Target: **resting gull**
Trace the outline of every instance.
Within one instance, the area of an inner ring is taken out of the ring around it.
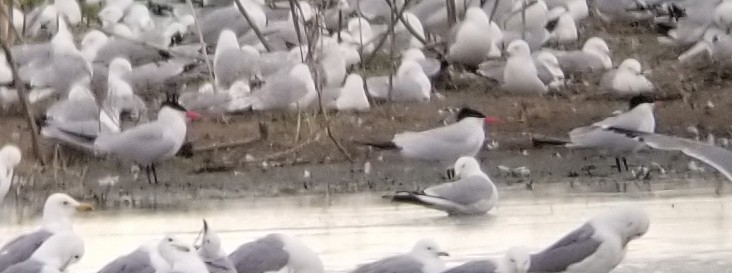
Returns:
[[[71,232],[61,232],[51,236],[45,241],[38,248],[27,260],[13,265],[2,271],[5,273],[57,273],[66,272],[69,266],[78,262],[84,256],[84,243],[82,238]]]
[[[434,241],[430,239],[422,239],[417,242],[409,253],[390,257],[382,259],[366,264],[360,266],[350,273],[379,273],[383,272],[402,273],[441,273],[445,268],[445,264],[439,257],[449,255],[442,251]]]
[[[571,51],[558,51],[552,50],[548,51],[555,55],[559,61],[560,66],[565,73],[573,75],[584,73],[607,70],[612,68],[612,61],[610,57],[610,50],[606,43],[602,38],[596,37],[592,37],[585,42],[581,50]]]
[[[164,238],[147,243],[141,246],[132,252],[124,256],[119,257],[106,265],[97,273],[135,273],[146,272],[150,273],[157,272],[169,272],[173,269],[173,265],[179,256],[175,252],[190,252],[191,248],[172,235],[166,235]]]
[[[392,198],[393,201],[417,204],[447,212],[450,216],[457,215],[481,215],[486,213],[494,207],[495,207],[498,201],[498,194],[496,186],[486,174],[482,171],[478,162],[475,158],[469,156],[465,156],[458,159],[449,173],[453,172],[455,177],[460,179],[456,181],[429,187],[420,192],[397,192]]]
[[[367,78],[366,83],[367,88],[372,97],[383,99],[390,99],[397,102],[422,102],[430,100],[432,88],[432,83],[425,73],[421,65],[413,60],[407,59],[402,61],[396,73],[393,77],[392,90],[389,90],[389,77],[385,76],[371,77]]]
[[[76,211],[87,211],[92,210],[92,206],[86,203],[81,203],[66,194],[60,193],[54,193],[47,198],[44,206],[42,219],[40,228],[33,232],[21,235],[13,239],[0,248],[0,272],[6,269],[12,265],[23,261],[27,259],[50,237],[55,234],[65,232],[73,232],[73,225],[72,227],[73,216]]]
[[[256,273],[275,272],[283,270],[294,273],[322,273],[324,269],[322,261],[316,253],[297,239],[293,237],[282,234],[270,234],[264,237],[240,246],[228,256],[233,263],[238,273]]]
[[[503,257],[497,257],[490,259],[485,259],[467,262],[461,265],[448,269],[443,273],[527,273],[530,265],[530,255],[527,249],[523,247],[510,247]]]
[[[506,51],[509,57],[506,63],[503,74],[503,84],[501,88],[507,91],[511,92],[529,94],[541,94],[546,93],[548,89],[538,76],[536,66],[530,54],[530,50],[528,44],[522,40],[515,40],[507,47]]]
[[[221,33],[219,37],[213,61],[213,66],[215,77],[216,86],[218,90],[228,90],[234,82],[239,80],[249,82],[255,78],[258,74],[259,66],[259,52],[251,46],[240,47],[234,32],[228,29],[224,29]]]
[[[488,17],[480,7],[470,7],[466,12],[465,19],[455,27],[454,40],[449,46],[448,57],[451,62],[459,63],[470,67],[474,67],[481,63],[486,57],[499,57],[501,53],[497,45],[500,44],[503,35],[499,27],[494,23],[490,21]]]
[[[582,226],[568,234],[546,249],[531,256],[529,272],[545,273],[550,272],[584,272],[607,273],[613,270],[624,258],[627,244],[631,241],[644,235],[648,230],[650,223],[649,217],[644,211],[637,207],[629,205],[612,208],[591,218]]]
[[[380,142],[362,142],[360,143],[380,149],[399,151],[400,155],[406,158],[433,161],[447,161],[454,162],[459,158],[465,156],[475,156],[479,151],[483,144],[485,137],[484,124],[492,124],[498,120],[493,117],[487,117],[480,112],[469,108],[462,108],[457,115],[457,122],[443,127],[434,128],[426,131],[414,132],[409,131],[397,134],[390,141]]]
[[[643,75],[641,65],[639,61],[635,59],[629,58],[622,62],[617,69],[606,72],[602,77],[600,85],[601,89],[612,92],[619,95],[636,95],[653,91],[653,84]]]
[[[20,149],[15,145],[11,144],[7,144],[0,149],[0,205],[2,204],[12,184],[13,179],[14,175],[14,169],[21,161],[22,154]]]
[[[330,107],[342,111],[347,111],[351,110],[358,111],[367,111],[371,108],[363,86],[364,84],[363,79],[359,74],[351,73],[346,79],[346,81],[342,88],[340,88],[339,94],[335,101],[328,105]]]

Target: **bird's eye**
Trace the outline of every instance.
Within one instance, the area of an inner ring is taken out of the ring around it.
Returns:
[[[427,247],[427,250],[432,250],[432,247]]]
[[[74,258],[75,259],[80,259],[80,256],[79,255],[75,255]]]
[[[168,242],[173,242],[173,239],[172,238],[168,238]]]
[[[69,205],[69,202],[67,201],[63,201],[62,204],[66,206],[67,205]]]

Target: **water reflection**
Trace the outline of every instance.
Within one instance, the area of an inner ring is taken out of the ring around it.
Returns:
[[[93,272],[116,257],[130,252],[144,242],[158,238],[165,233],[173,233],[192,242],[201,227],[201,219],[205,217],[221,237],[225,250],[231,251],[241,244],[273,232],[282,232],[297,236],[320,254],[329,272],[348,271],[360,263],[409,250],[414,242],[423,237],[432,237],[446,250],[451,252],[450,265],[475,258],[498,254],[514,245],[525,245],[534,250],[547,246],[580,224],[582,220],[610,205],[633,201],[645,207],[651,217],[651,228],[644,237],[630,244],[626,260],[616,272],[710,272],[729,272],[732,258],[732,216],[726,208],[732,204],[732,197],[712,197],[708,194],[691,196],[679,196],[682,192],[661,197],[630,198],[626,195],[606,194],[587,196],[544,196],[517,190],[503,191],[501,206],[491,214],[483,217],[461,218],[447,218],[443,213],[409,205],[393,205],[372,194],[338,195],[329,200],[320,196],[237,200],[196,203],[179,211],[137,211],[95,212],[78,220],[75,226],[86,240],[87,253],[83,260],[71,269],[72,272]],[[0,235],[4,239],[35,228],[36,222],[26,224],[0,227]]]

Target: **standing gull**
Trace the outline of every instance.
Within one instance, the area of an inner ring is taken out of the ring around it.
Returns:
[[[87,211],[92,210],[92,206],[86,203],[80,203],[64,193],[54,193],[47,198],[44,206],[41,227],[36,231],[18,236],[0,248],[0,273],[12,265],[23,261],[29,258],[48,238],[57,233],[68,232],[73,232],[73,228],[72,224],[73,216],[76,211]]]
[[[612,61],[610,57],[610,52],[609,48],[604,40],[598,37],[592,37],[585,42],[581,50],[571,51],[557,51],[549,50],[558,58],[560,66],[565,73],[574,75],[584,73],[606,70],[612,68]]]
[[[450,216],[457,215],[481,215],[486,213],[494,207],[495,207],[498,201],[498,194],[496,186],[486,174],[482,171],[478,162],[474,157],[465,156],[458,159],[455,163],[452,170],[448,170],[448,172],[454,172],[454,176],[460,180],[430,187],[420,192],[397,192],[392,198],[393,201],[417,204],[447,212]]]
[[[523,247],[510,247],[503,257],[497,257],[490,259],[485,259],[467,262],[463,264],[447,270],[443,273],[527,273],[530,265],[530,256],[528,250]]]
[[[323,273],[323,263],[316,253],[301,242],[295,238],[282,234],[270,234],[262,238],[242,245],[229,255],[229,258],[234,265],[238,273],[256,273],[275,272],[283,270],[294,273]]]
[[[592,148],[606,151],[615,156],[616,166],[619,172],[621,172],[620,160],[621,156],[626,170],[628,170],[626,155],[635,153],[646,146],[642,143],[628,138],[622,134],[607,129],[610,128],[616,128],[649,133],[653,133],[655,129],[655,119],[653,113],[655,105],[652,99],[643,95],[632,97],[629,103],[630,109],[628,111],[592,124],[593,125],[576,128],[569,132],[570,143],[565,146],[572,148]]]
[[[430,239],[422,239],[417,242],[409,253],[393,256],[362,265],[350,273],[381,273],[385,272],[398,273],[441,273],[445,268],[445,264],[439,257],[449,255],[442,251],[434,241]]]
[[[249,83],[258,73],[258,66],[259,52],[250,46],[240,47],[235,34],[230,30],[226,29],[221,32],[219,37],[213,61],[213,66],[215,77],[215,83],[218,91],[228,90],[235,81],[241,80]]]
[[[221,246],[221,240],[217,234],[210,228],[205,218],[203,221],[203,228],[200,246],[197,246],[197,252],[202,261],[204,262],[207,268],[209,273],[235,273],[237,272],[233,264],[224,251]]]
[[[44,242],[38,248],[27,260],[13,265],[1,272],[6,273],[57,273],[66,272],[69,266],[78,262],[84,254],[84,243],[81,237],[71,232],[63,232],[52,235]]]
[[[348,76],[344,85],[340,90],[338,97],[329,106],[330,108],[334,108],[340,111],[347,111],[351,110],[358,111],[367,111],[371,108],[363,86],[363,78],[359,75],[354,73]]]
[[[457,115],[457,122],[446,126],[418,132],[405,132],[397,134],[393,137],[391,141],[383,142],[362,142],[362,144],[385,150],[395,150],[399,151],[400,155],[406,158],[433,161],[454,161],[463,156],[475,156],[479,151],[483,144],[485,138],[484,123],[491,124],[498,120],[493,117],[487,117],[480,112],[469,108],[462,108]]]
[[[173,267],[173,263],[177,260],[176,252],[187,252],[192,250],[173,235],[166,235],[164,238],[144,244],[134,251],[124,256],[119,257],[106,265],[97,273],[137,273],[144,272],[148,273],[161,272],[170,272]]]
[[[413,60],[407,59],[402,61],[396,73],[393,77],[392,90],[389,90],[389,76],[380,76],[367,78],[366,83],[367,88],[372,97],[386,99],[390,99],[399,102],[415,102],[429,101],[431,95],[432,85],[430,80],[425,73],[421,65]]]
[[[559,272],[607,273],[611,271],[621,262],[625,255],[627,243],[644,235],[648,230],[650,223],[648,215],[638,207],[627,205],[612,208],[591,218],[582,226],[568,234],[546,249],[538,253],[531,255],[530,267],[528,272],[544,273]]]
[[[0,205],[2,204],[12,184],[13,179],[14,175],[14,168],[20,163],[22,154],[20,149],[15,145],[10,144],[3,146],[0,150]]]
[[[500,50],[497,46],[500,42],[503,36],[501,31],[495,23],[491,22],[486,14],[478,7],[470,7],[467,11],[464,19],[455,29],[454,39],[448,49],[448,57],[450,61],[472,67],[474,67],[481,63],[487,57],[500,57]]]

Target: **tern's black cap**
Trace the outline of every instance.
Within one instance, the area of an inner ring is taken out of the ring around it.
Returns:
[[[636,107],[637,105],[645,103],[654,103],[654,99],[651,97],[647,95],[639,95],[632,97],[629,102],[629,109],[632,109]]]
[[[485,118],[486,116],[482,113],[476,110],[470,108],[464,107],[465,108],[461,108],[457,115],[457,120],[459,121],[465,118],[470,117],[481,118]]]
[[[184,107],[179,104],[177,100],[178,96],[177,94],[168,94],[166,100],[161,104],[161,108],[166,106],[179,111],[186,112],[188,111],[184,108]]]

